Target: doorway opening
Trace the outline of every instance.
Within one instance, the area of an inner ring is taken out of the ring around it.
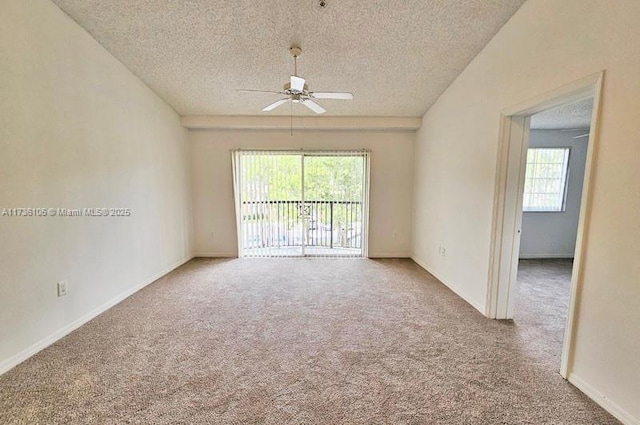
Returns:
[[[567,85],[503,111],[496,189],[489,282],[487,297],[487,317],[499,319],[526,319],[522,307],[529,301],[539,309],[531,312],[530,321],[544,327],[550,324],[543,319],[554,317],[557,324],[555,331],[556,346],[561,346],[560,374],[567,379],[570,373],[576,314],[583,264],[583,253],[586,247],[585,235],[589,220],[591,179],[597,138],[599,104],[603,73],[599,73]],[[570,123],[571,113],[579,110],[582,123]],[[544,130],[553,121],[557,122],[555,131]],[[548,311],[539,310],[546,303],[549,307]],[[550,277],[555,271],[555,278]]]
[[[233,156],[235,194],[239,253],[239,257],[364,257],[367,253],[368,203],[369,153],[364,151],[309,152],[281,151],[234,151]]]
[[[520,232],[519,255],[514,292],[514,320],[521,330],[523,339],[540,358],[551,367],[559,367],[569,306],[572,271],[578,228],[593,103],[593,96],[583,100],[572,102],[532,115],[530,121],[527,145],[523,153],[526,157],[524,178],[520,188],[522,192],[522,214],[520,220]]]

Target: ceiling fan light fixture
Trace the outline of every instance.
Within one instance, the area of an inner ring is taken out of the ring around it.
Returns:
[[[323,99],[350,100],[354,97],[352,93],[342,92],[310,92],[305,79],[297,75],[297,59],[303,50],[298,46],[292,45],[289,50],[294,59],[294,74],[290,76],[289,82],[285,83],[282,92],[255,90],[240,90],[238,91],[261,92],[279,94],[287,96],[286,98],[279,100],[263,108],[262,112],[269,112],[282,105],[288,102],[293,103],[301,103],[317,114],[322,114],[326,112],[324,108],[311,99]]]

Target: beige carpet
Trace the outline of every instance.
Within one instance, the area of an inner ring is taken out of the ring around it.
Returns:
[[[519,322],[489,321],[410,260],[344,260],[290,259],[218,260],[198,259],[186,264],[118,305],[39,354],[0,377],[0,424],[521,424],[615,424],[615,420],[557,374],[562,328],[536,319],[537,314],[518,309]],[[524,307],[555,301],[543,297],[536,301],[536,290],[522,290]]]
[[[572,260],[562,259],[546,259],[542,260],[520,260],[518,271],[518,290],[514,312],[514,319],[522,336],[527,341],[533,342],[538,340],[545,343],[529,344],[527,350],[531,354],[535,354],[545,359],[550,369],[559,371],[566,319],[569,305],[571,275],[572,271]]]

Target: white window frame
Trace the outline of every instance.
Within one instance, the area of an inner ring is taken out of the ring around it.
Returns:
[[[537,206],[530,206],[526,205],[527,195],[528,195],[525,188],[523,199],[523,213],[561,213],[566,211],[566,204],[569,175],[569,171],[571,147],[529,147],[527,151],[527,156],[533,150],[560,150],[564,151],[564,158],[563,167],[560,185],[562,191],[560,195],[562,196],[559,209],[547,209]],[[525,173],[525,186],[526,189],[526,182],[530,179]],[[526,167],[530,166],[528,160],[526,163]]]

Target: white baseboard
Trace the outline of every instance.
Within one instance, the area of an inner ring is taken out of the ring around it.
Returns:
[[[429,273],[450,289],[457,295],[477,310],[484,316],[486,316],[485,309],[485,305],[475,300],[470,298],[462,291],[457,287],[448,283],[432,271],[430,267],[420,260],[413,256],[409,257],[417,264],[424,269]]]
[[[168,273],[184,264],[193,258],[193,256],[189,256],[180,260],[162,271],[147,279],[140,284],[128,290],[100,306],[32,345],[0,363],[0,376],[16,366],[65,336],[107,310]]]
[[[409,253],[404,252],[400,253],[370,253],[368,254],[368,258],[373,258],[371,259],[380,258],[411,258],[411,254]]]
[[[239,253],[235,252],[197,252],[195,253],[194,254],[194,258],[198,257],[203,258],[237,258]]]
[[[609,413],[626,425],[640,425],[640,418],[636,418],[628,412],[604,395],[591,385],[574,374],[572,372],[567,379],[577,388],[589,397]]]
[[[550,254],[520,254],[519,257],[521,259],[573,259],[574,257],[574,252],[567,254],[560,254],[556,253]]]
[[[216,251],[212,252],[208,251],[203,251],[194,253],[194,258],[198,257],[203,258],[238,258],[238,252],[226,252],[222,251],[220,252]],[[411,258],[411,254],[406,252],[400,252],[396,253],[369,253],[368,258]]]

